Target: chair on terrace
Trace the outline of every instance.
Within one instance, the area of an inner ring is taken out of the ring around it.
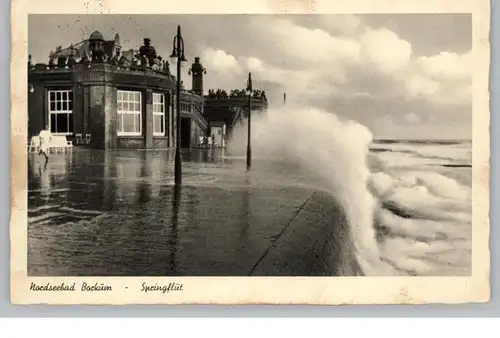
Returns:
[[[83,139],[82,134],[75,134],[76,145],[80,145],[83,144]]]
[[[40,147],[40,137],[38,136],[33,136],[30,141],[28,149],[29,154],[31,152],[38,152]]]

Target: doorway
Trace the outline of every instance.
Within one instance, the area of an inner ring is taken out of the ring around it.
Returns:
[[[191,146],[191,119],[189,118],[181,118],[181,148],[190,148]]]

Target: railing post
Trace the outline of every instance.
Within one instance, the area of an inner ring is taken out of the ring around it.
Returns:
[[[248,132],[247,138],[248,136],[247,143],[247,170],[250,170],[251,166],[251,123],[252,101],[252,86],[251,73],[249,73],[248,81],[247,85],[248,95],[248,129],[247,134]]]

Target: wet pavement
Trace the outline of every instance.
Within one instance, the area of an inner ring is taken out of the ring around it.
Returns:
[[[221,150],[198,150],[183,153],[183,186],[175,190],[173,183],[173,153],[168,151],[103,151],[76,149],[70,153],[53,155],[46,164],[42,156],[30,155],[28,178],[28,274],[32,276],[167,276],[171,275],[204,276],[293,275],[332,275],[345,274],[350,258],[346,253],[348,231],[342,218],[342,213],[328,193],[319,191],[317,183],[305,176],[299,168],[267,159],[254,158],[252,172],[246,173],[244,157],[229,156]]]

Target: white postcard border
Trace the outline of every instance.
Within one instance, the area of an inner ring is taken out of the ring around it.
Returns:
[[[489,69],[490,59],[489,27],[490,23],[490,8],[488,0],[397,0],[313,1],[283,0],[267,1],[199,0],[165,1],[143,0],[139,1],[117,0],[79,2],[63,0],[13,0],[11,16],[12,37],[11,80],[11,218],[10,227],[11,249],[11,301],[16,304],[409,304],[487,302],[490,297],[489,205],[490,147]],[[473,101],[473,208],[472,277],[260,277],[124,277],[88,278],[72,277],[56,278],[27,276],[27,98],[27,13],[107,14],[186,13],[337,13],[473,13],[473,52],[474,56]],[[30,283],[45,284],[49,281],[53,284],[76,284],[76,292],[30,292]],[[183,291],[164,293],[140,291],[144,282],[151,284],[183,283]],[[111,292],[91,292],[79,291],[83,282],[91,285],[103,283],[114,288]]]

